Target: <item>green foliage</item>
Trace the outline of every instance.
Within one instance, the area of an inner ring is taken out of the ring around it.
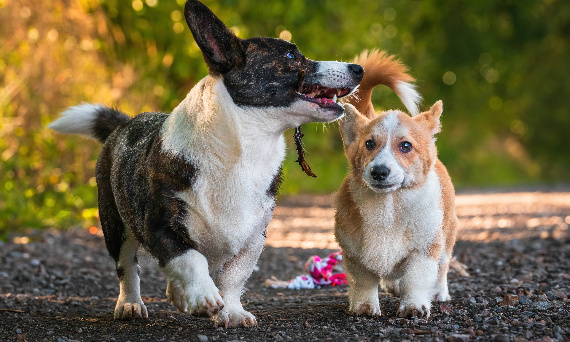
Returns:
[[[443,130],[438,139],[440,157],[447,166],[456,185],[472,187],[557,182],[568,182],[570,178],[570,154],[564,151],[566,131],[570,125],[569,107],[565,95],[570,93],[570,77],[566,63],[570,58],[570,3],[562,0],[483,0],[466,4],[448,0],[358,0],[351,2],[288,0],[257,1],[251,0],[204,1],[239,37],[268,36],[292,39],[309,58],[317,60],[349,60],[365,49],[380,48],[398,56],[409,66],[425,99],[424,109],[439,99],[444,101]],[[93,176],[99,145],[81,138],[56,135],[44,128],[65,107],[83,102],[99,102],[119,107],[133,115],[146,110],[171,111],[198,80],[207,75],[207,69],[184,21],[182,0],[81,0],[61,1],[0,0],[0,117],[0,235],[32,228],[54,227],[61,228],[76,224],[91,225],[97,222],[96,188]],[[290,147],[285,164],[284,193],[329,193],[337,189],[347,171],[337,124],[313,124],[304,126],[307,160],[318,178],[307,177],[297,164],[290,131],[286,132]],[[396,96],[386,89],[378,89],[372,97],[377,109],[403,108]]]

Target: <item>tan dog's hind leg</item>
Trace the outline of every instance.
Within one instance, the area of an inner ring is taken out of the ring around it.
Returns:
[[[355,313],[356,315],[379,316],[381,315],[378,293],[378,289],[380,278],[375,274],[363,267],[358,261],[354,261],[345,256],[344,259],[345,268],[347,272],[347,278],[349,286],[349,303],[350,301],[349,311]]]
[[[449,294],[447,280],[447,275],[449,268],[449,256],[444,263],[439,265],[439,273],[437,282],[435,288],[435,300],[442,302],[451,300],[451,298]]]
[[[382,278],[380,284],[381,288],[385,291],[389,293],[393,296],[398,297],[400,296],[400,279],[399,279]]]

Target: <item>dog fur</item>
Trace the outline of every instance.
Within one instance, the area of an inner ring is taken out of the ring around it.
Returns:
[[[342,249],[349,286],[350,311],[358,315],[381,315],[378,294],[379,282],[385,290],[401,297],[398,312],[401,317],[429,317],[432,298],[445,302],[450,299],[447,284],[447,274],[456,237],[457,223],[454,201],[454,189],[446,169],[438,159],[434,135],[440,131],[441,100],[429,110],[413,117],[400,111],[392,110],[376,115],[370,101],[371,90],[378,84],[387,85],[398,93],[408,108],[414,114],[418,97],[411,86],[402,86],[402,82],[408,82],[412,80],[401,64],[383,53],[362,54],[358,60],[367,71],[360,87],[360,99],[349,99],[367,115],[362,115],[356,107],[349,103],[345,105],[346,114],[340,125],[345,150],[350,166],[350,171],[336,197],[335,236]]]
[[[335,101],[355,90],[363,76],[363,68],[357,64],[312,61],[301,54],[294,44],[279,39],[258,37],[243,40],[234,35],[207,7],[195,0],[188,0],[185,6],[186,20],[209,68],[209,75],[200,81],[171,113],[144,113],[131,118],[117,110],[100,105],[83,105],[71,108],[48,127],[60,132],[83,134],[103,142],[96,170],[99,199],[99,211],[107,249],[115,262],[120,285],[120,292],[114,315],[117,320],[148,316],[148,312],[140,296],[137,251],[141,246],[155,257],[168,278],[167,297],[179,310],[197,315],[212,316],[216,323],[228,327],[257,325],[256,317],[243,309],[240,299],[245,282],[250,276],[264,245],[266,228],[272,217],[275,196],[281,181],[281,165],[285,155],[284,130],[310,122],[331,122],[343,116],[343,107]]]

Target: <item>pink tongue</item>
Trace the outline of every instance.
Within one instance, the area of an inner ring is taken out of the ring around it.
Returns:
[[[334,102],[330,99],[326,98],[319,98],[317,99],[319,103],[326,104],[331,104]]]

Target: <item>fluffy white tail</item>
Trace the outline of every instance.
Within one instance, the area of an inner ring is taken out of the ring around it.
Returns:
[[[115,109],[99,104],[85,104],[74,106],[63,112],[59,118],[47,126],[52,129],[60,133],[67,134],[79,134],[104,142],[109,135],[121,124],[131,119],[127,115]]]

